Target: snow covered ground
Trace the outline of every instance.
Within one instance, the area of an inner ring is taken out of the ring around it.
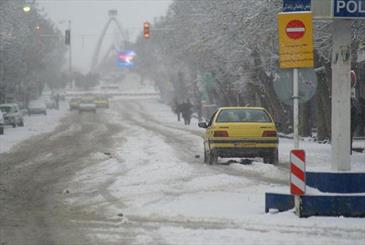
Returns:
[[[65,103],[60,103],[60,110],[47,110],[47,115],[30,115],[32,116],[24,115],[24,127],[19,127],[13,128],[10,126],[5,126],[4,135],[0,135],[0,154],[9,151],[12,147],[21,142],[31,137],[52,131],[58,126],[60,121],[65,115],[67,113],[68,107]]]
[[[252,244],[365,244],[365,220],[353,218],[313,217],[299,220],[292,211],[266,214],[264,210],[264,194],[273,188],[286,189],[289,176],[287,165],[289,161],[289,151],[292,146],[292,140],[280,139],[280,163],[279,167],[263,164],[259,158],[249,165],[234,163],[228,164],[226,160],[220,160],[220,164],[213,166],[206,165],[196,155],[202,155],[202,135],[204,131],[196,126],[198,121],[194,120],[190,126],[186,126],[176,120],[176,116],[168,106],[160,103],[158,99],[129,99],[122,98],[116,100],[109,117],[113,122],[122,124],[125,129],[122,134],[114,137],[124,139],[112,149],[112,158],[106,157],[101,153],[89,157],[99,159],[100,163],[78,173],[71,188],[75,195],[67,199],[67,203],[71,205],[87,207],[93,212],[106,216],[112,220],[119,214],[123,214],[120,225],[105,230],[99,229],[91,232],[90,236],[116,243],[125,239],[125,229],[135,234],[132,244]],[[301,142],[302,147],[306,150],[309,167],[315,169],[329,169],[330,145],[323,145],[312,142]],[[364,154],[355,154],[353,160],[356,171],[364,169]],[[95,198],[84,197],[81,193],[94,193],[99,191],[100,195]],[[105,235],[106,230],[114,235]]]
[[[194,118],[190,126],[186,126],[176,120],[176,116],[169,107],[161,103],[158,98],[113,98],[110,110],[100,111],[95,115],[107,119],[109,123],[121,125],[123,129],[119,135],[114,135],[115,145],[108,154],[101,152],[94,152],[89,155],[90,162],[97,162],[75,173],[73,181],[69,183],[67,191],[71,193],[66,198],[66,204],[103,218],[93,221],[85,221],[75,218],[74,223],[95,222],[95,228],[86,231],[91,238],[113,244],[150,244],[314,244],[365,244],[365,220],[359,218],[325,217],[297,218],[293,211],[265,214],[264,193],[273,189],[289,191],[288,183],[289,175],[288,169],[289,157],[292,141],[287,139],[280,139],[279,157],[280,165],[274,166],[262,163],[261,159],[253,159],[252,164],[244,165],[221,158],[219,164],[212,166],[203,164],[202,154],[203,150],[202,137],[204,130],[197,127],[197,122]],[[67,108],[63,107],[60,111],[49,111],[48,117],[40,116],[25,117],[25,128],[7,128],[4,136],[0,136],[0,152],[8,151],[14,145],[32,136],[53,130],[65,114]],[[300,145],[306,150],[308,168],[323,170],[330,169],[330,145],[304,141]],[[355,153],[352,158],[354,171],[365,171],[364,154]],[[148,89],[138,89],[135,91],[153,91],[153,87],[149,85]]]

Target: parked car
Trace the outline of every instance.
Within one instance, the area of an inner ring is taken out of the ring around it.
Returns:
[[[2,111],[4,118],[4,125],[10,125],[14,127],[19,126],[21,127],[24,126],[23,116],[23,112],[20,110],[18,105],[14,103],[10,104],[1,104],[0,106],[0,110]]]
[[[278,164],[278,139],[276,126],[270,114],[264,108],[256,107],[221,107],[213,115],[209,123],[204,122],[199,123],[199,127],[206,128],[206,132],[204,138],[204,162],[211,164],[217,163],[218,157],[227,158],[261,157],[265,163]]]
[[[47,115],[47,108],[45,102],[42,100],[37,100],[35,101],[31,101],[28,106],[28,115],[39,114]]]
[[[4,119],[3,114],[0,110],[0,135],[3,135],[4,133]]]
[[[96,113],[96,107],[95,100],[93,98],[85,97],[87,98],[82,98],[80,102],[78,107],[79,111],[79,113],[83,112],[87,112],[91,111],[95,113]]]
[[[72,98],[69,102],[69,109],[72,110],[78,110],[79,108],[80,100],[82,99],[78,98]]]
[[[49,96],[45,97],[44,99],[46,106],[47,109],[57,109],[57,105],[56,101],[53,97]]]

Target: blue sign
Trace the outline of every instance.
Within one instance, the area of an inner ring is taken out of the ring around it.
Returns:
[[[333,5],[334,9],[333,13],[334,17],[347,18],[351,18],[349,19],[356,18],[365,18],[365,0],[334,0],[334,4]]]
[[[306,11],[310,11],[311,9],[311,0],[284,0],[283,7],[283,12],[291,12]]]

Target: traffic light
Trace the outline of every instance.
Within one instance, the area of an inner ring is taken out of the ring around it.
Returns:
[[[70,30],[66,30],[65,33],[65,45],[70,45],[71,41],[71,31]]]
[[[150,23],[146,21],[145,23],[144,21],[144,37],[145,39],[149,39],[150,37]]]

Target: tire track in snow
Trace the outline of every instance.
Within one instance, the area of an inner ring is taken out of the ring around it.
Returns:
[[[186,130],[177,127],[167,126],[162,123],[155,120],[153,118],[147,111],[142,111],[143,106],[139,103],[147,103],[144,101],[123,101],[123,105],[118,107],[123,115],[123,118],[130,120],[132,124],[136,125],[163,136],[166,142],[167,143],[172,145],[180,159],[186,162],[203,166],[208,166],[203,164],[201,159],[195,159],[193,156],[197,154],[196,147],[187,139],[189,135],[187,134]],[[283,178],[266,177],[253,169],[246,169],[243,171],[239,171],[228,166],[224,165],[214,165],[207,168],[215,174],[222,173],[239,177],[244,177],[259,183],[261,182],[265,183],[283,185],[287,185],[288,182],[286,176]],[[202,137],[198,135],[195,130],[192,136]],[[208,172],[205,167],[203,171]]]

